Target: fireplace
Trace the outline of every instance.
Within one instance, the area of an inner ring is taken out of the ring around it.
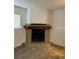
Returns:
[[[27,23],[24,27],[26,30],[26,43],[39,42],[43,42],[48,43],[49,41],[49,29],[52,27],[46,24],[31,24],[27,25]]]
[[[32,29],[31,40],[33,42],[45,42],[45,30],[43,29]]]

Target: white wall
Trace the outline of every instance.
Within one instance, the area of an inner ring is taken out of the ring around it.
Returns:
[[[20,28],[21,27],[20,22],[20,15],[16,14],[14,14],[14,28]]]
[[[58,10],[54,10],[52,13],[52,20],[50,20],[50,25],[51,23],[52,29],[50,31],[50,41],[54,43],[55,44],[63,46],[65,46],[65,10],[63,9],[56,9]]]
[[[38,8],[34,8],[32,9],[28,8],[27,21],[26,23],[29,23],[27,24],[32,23],[40,23],[47,24],[47,10]]]
[[[45,24],[43,23],[47,24],[47,10],[38,8],[34,8],[32,9],[28,8],[27,14],[28,12],[27,17],[27,21],[26,19],[27,23],[26,21],[27,24],[34,23],[41,23]]]
[[[24,28],[23,29],[23,25],[27,24],[26,23],[26,14],[27,16],[26,12],[27,14],[27,9],[15,6],[14,9],[14,14],[16,14],[20,15],[20,25],[19,23],[20,27],[21,28],[14,28],[14,47],[18,47],[19,46],[23,43],[25,42],[26,38],[26,32]],[[13,18],[16,20],[19,20],[17,19]]]
[[[14,47],[18,47],[19,46],[23,43],[25,42],[26,38],[26,32],[24,28],[16,28],[18,29],[14,29]]]
[[[14,14],[16,14],[20,15],[20,23],[21,27],[24,27],[22,26],[26,24],[27,14],[27,9],[16,6],[14,6]]]
[[[47,10],[46,9],[42,9],[42,8],[37,8],[30,4],[29,6],[29,3],[26,4],[26,3],[20,1],[15,1],[15,4],[16,6],[19,6],[27,9],[27,19],[26,19],[26,23],[47,23]],[[31,6],[30,5],[31,5]],[[30,13],[30,14],[29,14]]]
[[[32,15],[31,19],[31,23],[43,23],[44,24],[45,23],[46,25],[47,21],[47,11],[43,9],[32,9],[32,13],[31,17]]]

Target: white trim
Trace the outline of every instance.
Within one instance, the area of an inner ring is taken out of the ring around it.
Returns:
[[[22,43],[17,43],[19,44],[14,45],[14,48],[18,47],[19,45],[20,47]]]

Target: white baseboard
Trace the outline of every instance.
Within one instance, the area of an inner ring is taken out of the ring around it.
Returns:
[[[22,45],[22,43],[21,43],[14,45],[14,49],[15,48]]]

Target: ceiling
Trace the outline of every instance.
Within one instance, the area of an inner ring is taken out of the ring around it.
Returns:
[[[22,3],[29,4],[31,6],[33,6],[41,8],[49,9],[62,8],[66,5],[65,4],[64,2],[66,1],[62,0],[15,0],[15,2],[18,1]]]

